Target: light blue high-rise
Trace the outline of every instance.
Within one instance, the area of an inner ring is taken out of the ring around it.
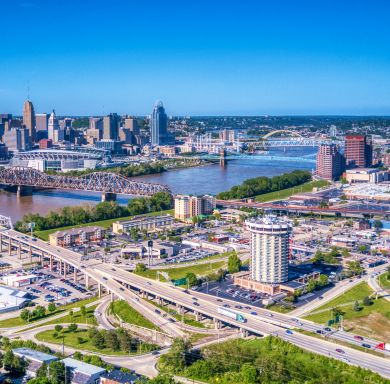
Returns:
[[[150,122],[150,127],[151,145],[162,145],[167,144],[168,140],[167,128],[168,122],[167,116],[164,109],[163,104],[160,100],[157,100],[154,106]]]

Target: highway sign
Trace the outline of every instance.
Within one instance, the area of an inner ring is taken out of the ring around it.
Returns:
[[[182,278],[180,279],[172,280],[172,283],[176,286],[184,285],[187,284],[187,278]]]

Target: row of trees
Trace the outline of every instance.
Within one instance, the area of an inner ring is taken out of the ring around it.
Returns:
[[[239,199],[281,190],[300,185],[311,180],[311,176],[310,172],[299,170],[295,170],[295,171],[270,178],[266,177],[259,177],[246,180],[240,185],[234,186],[228,191],[219,193],[216,198],[226,200],[233,199]]]
[[[26,322],[33,321],[43,318],[46,316],[47,312],[51,313],[55,312],[57,308],[55,304],[53,303],[49,303],[49,304],[46,312],[46,308],[43,306],[38,306],[33,310],[31,311],[27,309],[23,309],[20,313],[20,318],[24,321]]]
[[[164,162],[155,162],[153,163],[143,163],[135,165],[130,165],[114,167],[107,169],[96,170],[94,169],[88,169],[80,171],[71,171],[67,172],[67,175],[72,176],[81,176],[86,175],[92,173],[105,171],[104,172],[116,173],[126,177],[132,177],[151,174],[160,173],[165,171],[165,167]],[[46,173],[51,175],[58,174],[63,174],[52,170],[47,170]]]
[[[82,224],[92,222],[129,216],[170,209],[172,206],[172,196],[167,192],[159,192],[150,197],[137,198],[129,200],[127,207],[120,205],[114,201],[101,202],[94,206],[87,205],[83,206],[64,207],[58,211],[52,211],[45,216],[32,213],[24,215],[21,221],[16,222],[15,227],[18,231],[28,232],[28,223],[35,222],[35,230],[39,231],[49,229]]]
[[[386,379],[368,370],[346,364],[340,361],[305,351],[300,348],[281,339],[273,337],[247,341],[239,339],[208,346],[202,349],[200,353],[191,351],[191,346],[183,340],[175,340],[170,351],[159,359],[159,367],[166,376],[166,382],[161,378],[161,383],[170,383],[174,381],[168,381],[170,375],[179,375],[188,377],[192,379],[215,383],[226,384],[240,383],[245,384],[260,384],[283,383],[296,384],[300,383],[333,384],[361,383],[366,382],[381,384],[387,383]]]

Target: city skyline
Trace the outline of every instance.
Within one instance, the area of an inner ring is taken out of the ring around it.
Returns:
[[[233,2],[199,2],[193,4],[170,1],[163,4],[156,2],[144,4],[115,1],[110,7],[101,1],[78,3],[75,9],[75,2],[59,3],[32,0],[3,4],[3,13],[18,15],[18,29],[13,28],[12,18],[3,18],[3,59],[0,65],[0,111],[21,115],[21,106],[29,93],[37,112],[50,111],[55,107],[60,115],[105,115],[111,112],[122,114],[148,115],[155,99],[163,99],[169,115],[390,115],[390,58],[386,46],[390,32],[386,17],[390,6],[382,0],[369,5],[363,1],[319,4],[303,1],[292,4],[282,0],[278,4],[250,1],[240,4]],[[68,20],[71,28],[62,28],[62,20]],[[87,23],[93,20],[97,22],[87,27]],[[106,28],[99,27],[102,19]],[[144,14],[150,15],[146,24]],[[155,12],[148,12],[151,4]]]

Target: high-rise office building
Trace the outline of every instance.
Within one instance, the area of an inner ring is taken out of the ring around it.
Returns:
[[[23,111],[23,124],[28,131],[32,142],[34,142],[36,138],[36,123],[34,107],[31,101],[30,100],[26,100],[24,104]]]
[[[347,168],[351,168],[370,167],[372,164],[372,144],[368,137],[364,135],[346,135],[345,138],[345,152],[346,164]]]
[[[275,216],[266,216],[260,219],[251,219],[246,221],[246,225],[251,234],[251,239],[250,243],[251,255],[250,269],[251,279],[262,283],[273,284],[282,283],[288,281],[289,253],[289,242],[292,229],[290,223],[282,220]]]
[[[3,141],[10,151],[16,151],[27,150],[31,148],[30,141],[29,130],[26,128],[12,128],[5,132],[3,137]]]
[[[235,142],[236,136],[236,132],[237,131],[228,129],[224,129],[219,132],[219,139],[225,142]]]
[[[36,121],[36,130],[37,132],[42,131],[47,131],[48,129],[48,123],[49,115],[45,113],[40,113],[42,114],[37,114],[35,115]]]
[[[124,124],[124,128],[129,129],[134,135],[138,135],[140,134],[140,130],[137,119],[133,118],[125,118]]]
[[[56,143],[65,139],[64,138],[63,130],[61,130],[54,110],[53,110],[49,118],[48,123],[48,139],[52,140],[53,143]]]
[[[345,169],[345,160],[343,156],[339,151],[338,146],[333,144],[329,145],[320,145],[317,155],[316,168],[316,175],[324,179],[329,180],[335,180],[339,178]]]
[[[103,139],[108,140],[117,140],[118,136],[119,118],[119,116],[115,113],[111,113],[108,115],[103,117]]]
[[[150,125],[151,145],[162,145],[167,144],[168,140],[168,134],[167,130],[168,120],[165,110],[161,101],[158,100],[155,104],[153,110],[150,121]]]

